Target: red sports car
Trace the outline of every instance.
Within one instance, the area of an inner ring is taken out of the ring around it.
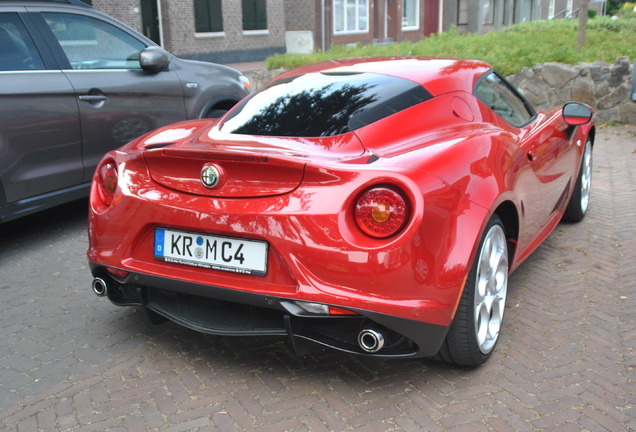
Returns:
[[[508,276],[548,235],[561,220],[579,221],[586,215],[590,194],[594,129],[591,107],[574,101],[550,112],[535,112],[522,95],[486,63],[468,60],[424,58],[377,59],[371,58],[324,62],[289,71],[242,101],[222,119],[186,121],[153,131],[106,155],[97,168],[91,188],[88,253],[95,293],[120,306],[140,306],[154,325],[168,319],[198,331],[219,335],[286,335],[293,350],[301,357],[318,344],[355,354],[402,358],[431,356],[461,365],[480,365],[492,354],[502,328]]]

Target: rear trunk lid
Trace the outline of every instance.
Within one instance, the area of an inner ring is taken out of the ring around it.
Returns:
[[[364,153],[364,148],[356,136],[352,133],[322,138],[283,138],[221,133],[215,125],[209,132],[198,135],[192,140],[179,141],[146,147],[144,156],[152,179],[163,186],[182,192],[197,195],[215,197],[238,198],[275,196],[291,192],[302,182],[306,163],[311,162],[336,162],[355,158]]]

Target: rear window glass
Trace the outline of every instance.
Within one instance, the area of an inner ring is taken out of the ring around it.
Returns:
[[[221,127],[221,131],[227,133],[272,136],[305,137],[324,137],[342,134],[357,129],[431,98],[430,93],[417,83],[407,80],[389,76],[365,73],[344,74],[312,73],[276,82],[254,95],[235,109]]]
[[[31,38],[17,13],[0,13],[0,71],[23,70],[44,70],[44,65],[38,52]]]

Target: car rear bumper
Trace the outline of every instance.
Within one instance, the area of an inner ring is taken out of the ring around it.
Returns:
[[[291,299],[193,283],[135,272],[128,274],[125,279],[117,280],[100,264],[90,263],[91,270],[97,284],[96,294],[107,296],[113,304],[120,306],[141,306],[152,324],[158,324],[168,319],[193,330],[216,335],[239,336],[286,335],[293,350],[300,358],[319,344],[350,353],[391,358],[415,358],[432,356],[438,351],[447,332],[447,327],[361,309],[347,308],[358,315],[323,315],[306,312]],[[382,347],[376,351],[368,351],[369,344],[362,344],[359,338],[363,335],[371,341],[382,339]],[[104,290],[99,293],[102,283]]]

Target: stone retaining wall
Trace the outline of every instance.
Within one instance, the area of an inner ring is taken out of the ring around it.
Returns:
[[[281,68],[280,69],[270,70],[264,69],[253,72],[250,78],[251,86],[253,92],[259,89],[272,79],[288,70],[289,69]]]
[[[631,91],[633,67],[628,56],[618,58],[614,64],[609,64],[605,62],[583,63],[572,65],[557,63],[538,64],[532,67],[525,67],[517,74],[507,78],[517,87],[534,107],[540,110],[561,105],[570,100],[583,102],[590,105],[596,110],[595,116],[598,121],[607,121],[636,124],[636,102],[631,100]]]
[[[595,116],[598,121],[629,123],[636,124],[636,102],[631,100],[631,93],[633,66],[628,57],[624,56],[617,59],[613,65],[605,62],[583,63],[572,65],[557,63],[538,64],[532,67],[524,67],[518,74],[507,77],[523,94],[536,109],[543,110],[562,105],[571,100],[587,103],[596,110]],[[252,87],[257,90],[271,79],[287,70],[284,69],[256,71],[252,76]]]

